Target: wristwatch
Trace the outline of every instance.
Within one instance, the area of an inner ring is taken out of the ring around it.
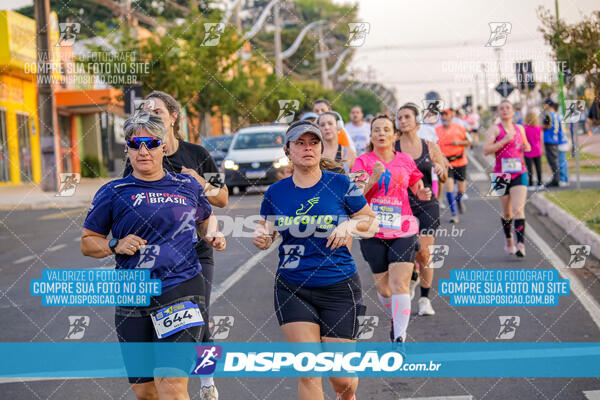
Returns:
[[[108,243],[109,247],[113,254],[117,254],[116,253],[115,249],[119,241],[120,240],[116,238],[112,238]]]

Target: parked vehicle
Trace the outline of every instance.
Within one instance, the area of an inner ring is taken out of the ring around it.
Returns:
[[[239,130],[231,144],[229,151],[223,163],[225,174],[225,182],[232,193],[237,193],[236,187],[241,192],[245,191],[248,186],[270,185],[278,180],[278,171],[290,164],[283,150],[283,142],[287,125],[281,124],[265,124],[247,127]]]
[[[220,136],[215,136],[202,139],[201,145],[207,149],[216,163],[218,168],[221,169],[223,161],[227,154],[229,148],[233,140],[234,135],[222,135]]]

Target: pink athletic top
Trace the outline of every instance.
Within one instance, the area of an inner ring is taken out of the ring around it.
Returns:
[[[362,155],[356,159],[352,171],[365,170],[369,177],[373,172],[373,168],[376,162],[380,161],[385,167],[385,171],[377,182],[365,196],[369,204],[380,222],[380,231],[374,237],[386,239],[391,239],[418,234],[418,220],[414,217],[409,204],[408,187],[418,182],[423,176],[410,155],[395,151],[395,156],[388,164],[371,152]]]
[[[511,180],[514,179],[526,171],[526,170],[523,158],[523,139],[522,134],[517,125],[513,124],[516,133],[515,134],[513,140],[503,146],[500,150],[495,153],[496,159],[494,173],[511,173]],[[506,133],[501,124],[498,125],[500,132],[495,142],[497,142],[503,139]]]
[[[542,155],[541,141],[541,137],[542,127],[540,126],[534,126],[524,125],[525,132],[527,140],[531,147],[531,151],[524,153],[524,156],[530,158],[537,157]]]

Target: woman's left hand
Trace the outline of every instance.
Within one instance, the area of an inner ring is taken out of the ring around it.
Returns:
[[[206,181],[203,177],[199,175],[197,171],[193,169],[187,168],[184,166],[182,166],[181,173],[190,175],[196,179],[203,187],[206,185]]]
[[[433,166],[434,171],[436,174],[436,175],[440,176],[444,174],[444,170],[443,166],[438,163],[434,163]]]
[[[222,232],[218,231],[217,232],[209,233],[206,234],[206,241],[214,248],[218,251],[222,251],[226,249],[226,240]]]
[[[353,237],[352,233],[350,231],[347,220],[334,229],[330,236],[328,238],[326,245],[328,247],[332,250],[345,246],[350,247]]]
[[[424,187],[418,190],[416,194],[419,200],[423,201],[427,201],[431,199],[432,192],[430,188]]]

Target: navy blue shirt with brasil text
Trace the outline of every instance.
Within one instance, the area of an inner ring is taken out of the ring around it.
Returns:
[[[294,284],[309,287],[328,286],[356,274],[356,266],[347,246],[332,250],[326,247],[327,239],[335,228],[353,214],[361,210],[367,203],[362,193],[347,176],[324,171],[322,177],[314,186],[307,188],[296,188],[291,176],[270,186],[264,196],[260,211],[261,217],[274,223],[276,228],[282,237],[282,243],[279,248],[279,273],[285,279]]]
[[[132,233],[147,241],[146,248],[137,252],[132,256],[116,254],[117,269],[149,268],[153,279],[161,279],[163,293],[198,274],[202,269],[193,244],[197,241],[196,223],[206,220],[211,215],[211,208],[204,194],[202,186],[190,175],[167,173],[162,179],[155,181],[142,181],[130,175],[121,179],[114,180],[102,186],[94,197],[83,226],[87,229],[106,236],[111,231],[113,237],[120,239]]]

